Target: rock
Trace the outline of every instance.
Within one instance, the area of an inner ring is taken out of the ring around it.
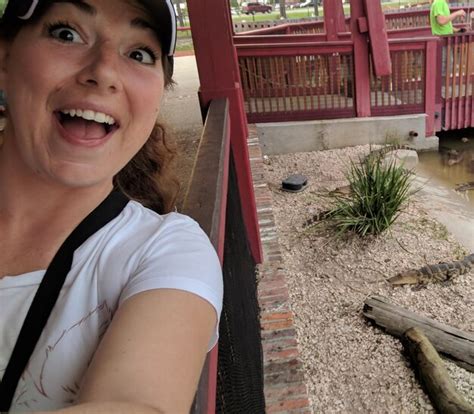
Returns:
[[[469,142],[469,138],[465,137],[462,137],[461,140],[464,144],[465,143]]]
[[[413,150],[401,149],[388,152],[382,161],[383,166],[387,166],[394,162],[398,165],[403,165],[403,167],[410,170],[414,168],[418,163],[418,155],[416,151]]]

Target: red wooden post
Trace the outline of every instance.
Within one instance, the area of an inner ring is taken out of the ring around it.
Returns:
[[[327,41],[333,41],[338,40],[338,33],[342,33],[346,31],[345,24],[345,19],[343,7],[342,0],[324,0],[323,4],[324,12],[324,20],[325,30],[327,37]]]
[[[429,137],[435,135],[435,121],[437,86],[437,76],[439,71],[441,71],[441,66],[437,66],[438,61],[437,56],[438,42],[437,38],[435,38],[426,42],[425,73],[425,112],[427,116],[426,121],[426,136]]]
[[[354,76],[356,107],[356,113],[358,117],[368,117],[371,115],[370,94],[370,78],[369,55],[369,49],[367,40],[367,33],[361,33],[359,29],[359,19],[365,19],[363,0],[351,0],[351,29],[354,46],[354,65],[355,71]]]
[[[391,65],[391,59],[389,50],[387,33],[385,25],[385,19],[380,1],[364,0],[368,31],[374,71],[377,77],[390,75],[392,70]]]
[[[239,190],[242,203],[242,209],[249,243],[252,254],[257,263],[262,262],[262,254],[258,222],[247,145],[248,132],[236,52],[233,42],[233,33],[232,24],[228,2],[220,0],[188,0],[187,4],[191,23],[193,40],[200,81],[200,91],[199,95],[202,108],[207,108],[211,100],[217,98],[228,98],[230,105],[231,131],[231,145],[236,167]]]

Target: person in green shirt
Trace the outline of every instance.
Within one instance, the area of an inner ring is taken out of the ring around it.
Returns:
[[[457,32],[466,30],[453,27],[452,23],[457,17],[463,18],[466,16],[466,12],[461,9],[455,12],[451,13],[447,0],[433,0],[431,5],[430,12],[430,21],[432,33],[434,35],[450,35]]]

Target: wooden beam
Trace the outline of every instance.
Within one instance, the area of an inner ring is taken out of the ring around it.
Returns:
[[[364,305],[363,314],[377,325],[385,329],[385,331],[399,338],[401,338],[408,329],[415,327],[421,328],[437,350],[439,352],[451,358],[455,363],[471,372],[474,372],[474,334],[462,331],[456,328],[438,322],[432,319],[418,315],[413,312],[394,304],[390,303],[387,298],[376,296],[372,296],[365,300]]]
[[[225,98],[229,99],[231,145],[237,170],[237,178],[242,204],[245,226],[253,257],[257,263],[261,263],[263,258],[253,185],[247,144],[248,130],[236,51],[233,42],[233,30],[229,2],[218,0],[187,0],[188,11],[192,28],[193,41],[200,81],[200,87],[199,98],[203,114],[213,99]]]
[[[344,11],[343,9],[342,0],[324,0],[323,4],[324,10],[324,21],[325,31],[327,36],[327,40],[330,41],[338,40],[338,33],[346,32],[345,25]]]
[[[182,212],[196,220],[209,237],[218,255],[222,265],[224,261],[224,249],[229,168],[230,152],[230,143],[229,106],[227,98],[211,101],[207,115],[195,162],[183,205]],[[201,375],[193,406],[192,413],[215,413],[217,374],[218,349],[216,345],[207,356]]]
[[[370,86],[369,53],[369,49],[367,35],[363,33],[360,33],[358,23],[359,18],[365,17],[363,0],[351,0],[351,25],[352,39],[354,43],[354,65],[355,71],[354,76],[356,111],[357,117],[371,117]]]
[[[436,350],[424,334],[420,328],[411,328],[404,334],[403,341],[405,347],[408,351],[410,358],[422,385],[434,406],[439,413],[448,414],[474,414],[474,409],[457,391],[442,360]]]
[[[380,1],[364,0],[365,7],[365,11],[367,19],[368,33],[370,41],[370,47],[372,54],[372,58],[375,75],[378,77],[391,75],[392,71],[391,59],[389,49],[387,33],[385,22],[385,18]]]

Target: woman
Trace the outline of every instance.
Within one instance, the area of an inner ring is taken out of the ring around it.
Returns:
[[[209,241],[193,220],[172,212],[175,189],[168,171],[170,154],[161,128],[155,125],[165,87],[170,85],[175,36],[175,17],[171,0],[11,0],[0,23],[0,87],[6,95],[6,125],[0,140],[0,371],[2,378],[0,401],[13,387],[10,412],[60,411],[66,413],[189,413],[206,352],[215,345],[222,298],[222,282],[219,261]],[[25,359],[17,382],[13,378]],[[38,339],[32,340],[36,328]]]

